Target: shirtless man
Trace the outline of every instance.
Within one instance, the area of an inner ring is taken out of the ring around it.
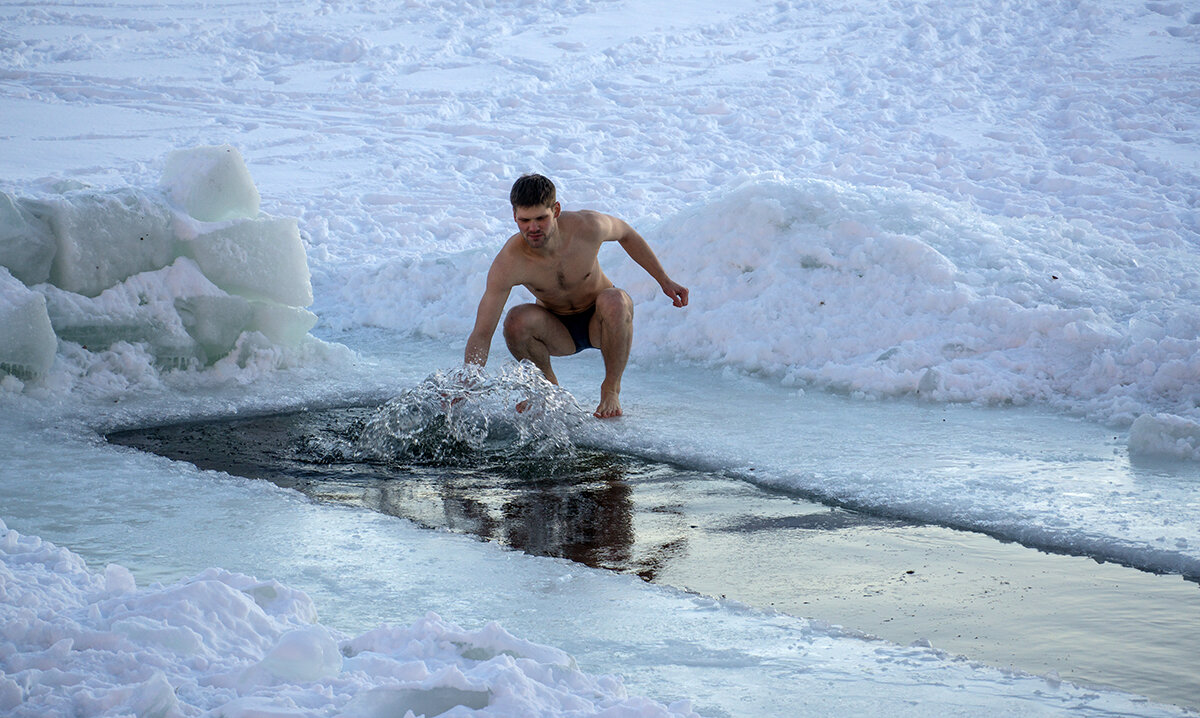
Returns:
[[[657,281],[676,307],[688,305],[688,290],[670,279],[646,241],[623,220],[591,210],[562,212],[552,181],[540,175],[524,175],[514,184],[509,197],[519,232],[508,239],[491,265],[473,329],[466,343],[465,362],[486,365],[491,340],[513,286],[523,285],[534,295],[537,303],[514,306],[506,315],[503,332],[509,350],[516,360],[529,359],[553,384],[558,384],[549,357],[571,355],[587,348],[599,347],[605,364],[605,377],[601,385],[600,402],[593,415],[601,419],[622,415],[619,399],[622,377],[631,348],[633,303],[626,291],[615,287],[599,267],[598,252],[603,242],[616,240],[628,255]]]

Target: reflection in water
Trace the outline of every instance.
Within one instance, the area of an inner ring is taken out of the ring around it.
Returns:
[[[363,487],[357,502],[374,510],[416,521],[421,524],[476,535],[532,554],[565,558],[592,566],[626,570],[633,556],[632,490],[626,479],[626,468],[610,457],[589,454],[581,461],[579,474],[548,481],[507,474],[502,468],[440,467],[439,471],[410,473],[403,481],[382,480]],[[305,487],[308,493],[328,498],[329,483],[314,483]]]

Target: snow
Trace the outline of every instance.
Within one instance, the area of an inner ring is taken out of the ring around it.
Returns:
[[[1200,459],[1200,424],[1180,417],[1169,415],[1153,415],[1143,414],[1136,419],[1130,429],[1129,445],[1131,453],[1195,461]]]
[[[209,710],[230,717],[323,715],[335,710],[349,716],[437,715],[470,709],[472,715],[566,715],[696,716],[685,703],[669,707],[626,695],[619,680],[583,675],[564,652],[516,638],[494,623],[468,632],[431,614],[407,627],[382,626],[350,639],[319,625],[311,598],[280,584],[213,568],[176,584],[139,591],[129,571],[116,563],[92,573],[77,555],[34,537],[23,536],[0,523],[3,589],[3,673],[0,677],[0,709],[13,716],[132,714],[142,716],[178,716]]]
[[[430,616],[404,628],[370,628],[384,618],[348,608],[351,586],[321,594],[343,628],[324,628],[302,591],[273,583],[287,605],[256,603],[251,574],[272,575],[269,531],[243,574],[212,533],[191,535],[211,550],[169,569],[154,548],[110,557],[104,572],[83,565],[122,540],[68,527],[83,519],[70,500],[112,483],[135,523],[156,513],[135,488],[169,476],[184,497],[208,479],[94,443],[94,431],[175,419],[279,410],[401,394],[462,349],[497,241],[513,231],[505,196],[517,174],[540,170],[556,180],[565,209],[591,207],[630,219],[692,296],[685,312],[664,303],[654,283],[616,249],[601,256],[608,274],[637,301],[628,420],[605,433],[565,427],[572,438],[737,473],[755,465],[754,480],[877,512],[980,530],[1031,545],[1192,576],[1200,574],[1200,511],[1194,497],[1200,425],[1200,12],[1180,2],[781,3],[462,2],[396,6],[371,0],[285,0],[268,5],[220,2],[7,5],[1,9],[0,147],[0,400],[12,449],[0,465],[0,519],[46,536],[6,533],[0,709],[80,711],[381,714],[405,706],[431,711],[457,703],[482,715],[610,710],[619,715],[688,714],[680,700],[707,690],[713,676],[662,669],[692,694],[630,698],[615,679],[573,669],[561,650],[527,643],[494,626],[470,631]],[[857,636],[716,604],[698,610],[747,635],[800,633],[845,661],[818,671],[810,710],[897,704],[910,696],[953,712],[1069,711],[1070,702],[1152,716],[1172,709],[950,661],[934,652],[865,643]],[[611,593],[660,618],[696,599],[615,583]],[[555,581],[541,561],[484,550],[461,570],[489,575],[501,564]],[[259,494],[225,485],[233,507],[199,515],[246,522]],[[878,408],[879,426],[860,427],[840,397]],[[920,421],[930,402],[958,421],[959,432]],[[675,396],[691,422],[656,415],[652,403]],[[566,594],[543,608],[564,621],[581,597]],[[314,545],[309,570],[343,559],[333,547]],[[859,450],[877,436],[893,437],[891,453]],[[872,651],[888,655],[890,677],[877,678]],[[657,645],[661,665],[694,660]],[[962,703],[948,687],[962,682],[980,689]],[[142,570],[166,582],[137,588]],[[462,645],[500,647],[486,658]],[[80,555],[48,543],[61,534]],[[774,389],[747,388],[745,375]]]

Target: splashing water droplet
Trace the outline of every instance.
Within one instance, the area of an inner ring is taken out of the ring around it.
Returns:
[[[451,370],[439,370],[379,408],[365,423],[356,440],[345,451],[360,461],[447,464],[503,462],[508,463],[536,462],[539,473],[570,467],[577,449],[571,435],[590,418],[567,391],[551,383],[529,362],[506,364],[497,375],[490,375],[476,365],[464,365]]]

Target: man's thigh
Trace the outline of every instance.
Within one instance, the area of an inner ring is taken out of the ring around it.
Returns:
[[[540,305],[532,304],[522,304],[511,308],[505,324],[506,340],[509,332],[524,334],[543,343],[552,356],[564,356],[576,353],[575,343],[568,330],[559,318]],[[519,340],[524,337],[512,337]]]

